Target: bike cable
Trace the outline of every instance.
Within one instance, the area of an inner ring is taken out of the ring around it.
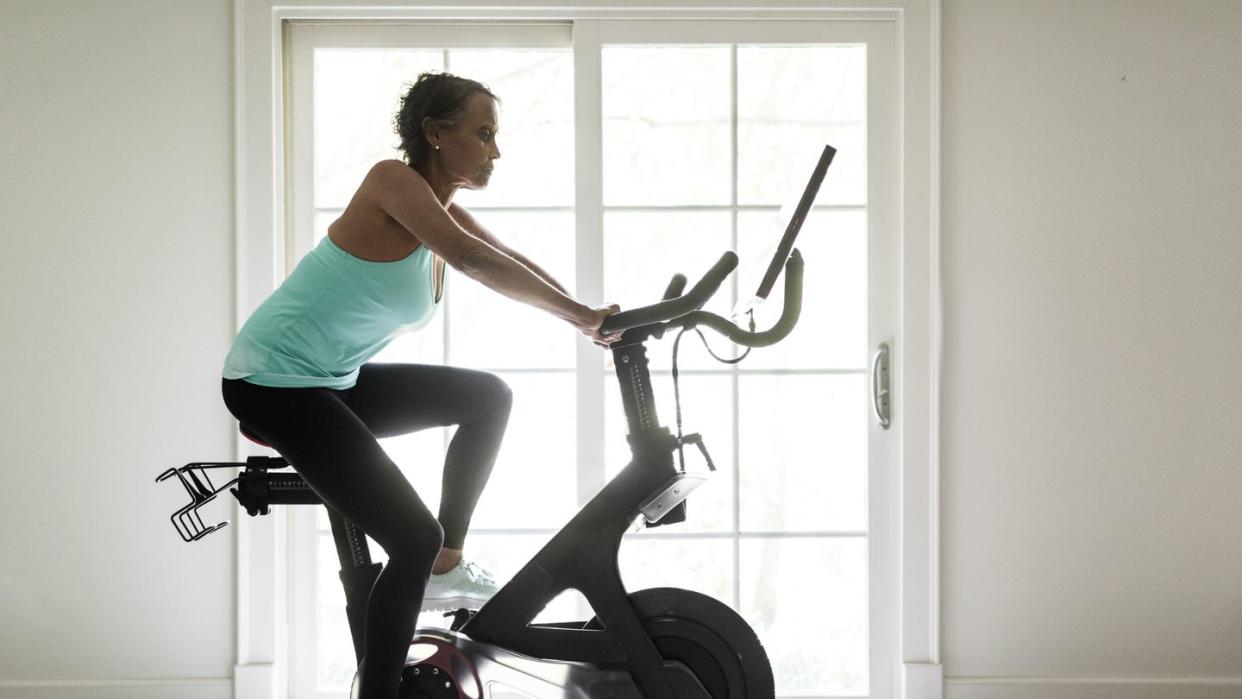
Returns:
[[[684,444],[680,398],[678,360],[679,346],[682,335],[688,330],[694,330],[698,335],[708,353],[719,362],[732,365],[740,362],[748,356],[752,348],[748,347],[740,356],[730,359],[723,358],[717,355],[711,348],[702,332],[695,326],[681,328],[674,341],[672,356],[672,376],[675,400],[676,434],[679,459],[680,471],[685,473]],[[756,328],[753,309],[747,312],[749,331],[753,333]]]

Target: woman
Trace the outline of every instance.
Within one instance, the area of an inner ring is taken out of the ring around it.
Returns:
[[[362,698],[397,697],[400,674],[421,607],[477,606],[496,590],[489,574],[461,555],[468,524],[497,454],[510,411],[510,389],[490,373],[443,366],[366,363],[400,332],[419,327],[431,318],[442,291],[444,263],[513,299],[540,308],[566,321],[602,347],[617,339],[598,330],[617,306],[590,307],[576,301],[559,283],[527,258],[505,246],[452,199],[458,188],[485,188],[498,158],[496,97],[481,83],[442,73],[421,75],[403,99],[395,124],[407,162],[386,159],[371,168],[340,218],[329,227],[327,236],[245,323],[225,361],[222,390],[226,406],[245,428],[282,454],[328,506],[359,525],[390,557],[369,595],[359,687]],[[447,451],[439,516],[434,517],[376,440],[433,426],[459,425]]]

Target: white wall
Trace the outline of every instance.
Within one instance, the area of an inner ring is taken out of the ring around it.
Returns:
[[[943,655],[949,697],[1242,697],[1242,2],[1119,0],[945,0],[943,18],[943,272],[945,295],[942,486]],[[1080,684],[963,682],[963,678],[1199,678],[1200,682]]]
[[[0,3],[0,351],[4,375],[0,432],[0,696],[229,697],[235,642],[234,542],[231,528],[193,545],[180,541],[167,518],[185,499],[177,485],[153,482],[160,470],[198,458],[228,458],[232,453],[231,423],[219,397],[218,368],[232,335],[233,253],[232,3],[228,0],[66,1],[6,0]],[[223,500],[210,516],[228,516],[231,504]],[[170,687],[162,678],[198,678]]]

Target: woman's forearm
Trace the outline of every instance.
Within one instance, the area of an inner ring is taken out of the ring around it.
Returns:
[[[570,292],[560,283],[547,272],[537,265],[531,260],[520,253],[511,249],[502,249],[503,252],[525,266],[549,284],[566,295],[570,295]]]
[[[464,208],[454,202],[448,209],[451,216],[468,232],[477,239],[507,255],[522,264],[549,284],[566,295],[571,295],[567,289],[548,273],[528,258],[509,247],[488,230]]]
[[[549,277],[546,273],[482,241],[475,241],[461,259],[457,270],[494,290],[510,298],[548,312],[579,327],[591,313],[591,309],[572,298],[564,288]]]

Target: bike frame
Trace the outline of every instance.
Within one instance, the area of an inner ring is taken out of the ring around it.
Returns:
[[[675,508],[693,488],[695,476],[677,472],[672,455],[679,443],[658,421],[645,348],[641,340],[612,348],[630,433],[632,460],[459,630],[474,640],[498,645],[540,659],[620,664],[626,666],[645,697],[674,697],[662,671],[663,660],[631,607],[619,572],[617,558],[623,535],[637,516],[652,505],[665,513]],[[587,599],[604,629],[584,628],[585,624],[531,624],[548,603],[567,589],[577,589]]]

